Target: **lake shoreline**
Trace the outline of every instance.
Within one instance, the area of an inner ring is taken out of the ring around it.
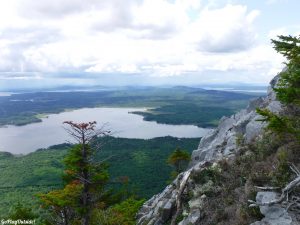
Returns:
[[[4,124],[0,124],[0,128],[4,128],[8,126],[13,126],[20,127],[32,124],[39,123],[43,122],[42,119],[52,115],[58,114],[66,112],[71,112],[76,110],[85,109],[104,108],[128,108],[127,106],[94,106],[96,107],[91,107],[73,108],[65,109],[59,112],[55,112],[47,113],[48,112],[43,113],[39,113],[34,115],[35,121],[31,121],[22,123],[23,124],[8,123]],[[150,121],[155,122],[159,124],[172,125],[192,125],[201,128],[213,129],[217,127],[217,125],[213,126],[208,126],[204,124],[203,125],[199,124],[192,123],[168,122],[163,122],[153,119],[146,119],[146,115],[142,113],[145,111],[132,111],[133,112],[129,112],[129,113],[141,116],[142,117],[144,121]],[[152,113],[151,110],[155,110],[157,108],[153,107],[146,107],[144,108],[146,111],[150,109],[149,113]],[[133,106],[129,108],[134,108],[140,109],[142,107],[137,106],[135,107]]]
[[[40,151],[49,151],[54,150],[52,151],[58,150],[56,149],[61,147],[59,146],[68,146],[71,148],[76,143],[70,143],[64,142],[66,143],[61,143],[48,146],[49,147],[35,149],[34,151],[26,153],[21,153],[15,154],[8,151],[4,151],[0,150],[0,157],[2,157],[2,155],[5,155],[5,157],[21,157],[26,156],[30,154],[34,154]],[[202,137],[188,137],[180,138],[172,136],[163,136],[151,138],[132,138],[116,137],[108,135],[107,137],[109,137],[117,139],[124,139],[136,141],[136,140],[140,140],[149,141],[154,140],[160,138],[164,139],[165,138],[175,138],[179,140],[182,139],[199,139],[199,143]]]
[[[97,121],[99,127],[108,123],[108,125],[104,128],[112,131],[114,137],[144,139],[149,139],[157,137],[171,136],[181,138],[197,138],[201,137],[211,130],[210,129],[202,128],[192,125],[176,125],[162,124],[152,121],[145,121],[142,116],[131,113],[133,111],[146,111],[148,108],[121,108],[115,107],[113,108],[98,107],[94,108],[83,108],[57,114],[50,114],[41,118],[42,122],[21,126],[16,126],[10,125],[4,128],[0,128],[0,151],[9,152],[15,154],[26,154],[36,149],[43,148],[61,143],[67,142],[70,138],[63,128],[63,121],[69,121],[80,122]]]

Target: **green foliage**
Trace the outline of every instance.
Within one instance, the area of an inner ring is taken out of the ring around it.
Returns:
[[[88,161],[84,160],[82,156],[82,147],[84,147],[80,144],[78,144],[74,146],[74,147],[70,149],[68,154],[64,159],[63,161],[65,165],[65,172],[63,177],[65,181],[67,183],[73,180],[77,180],[79,175],[84,170],[89,172],[91,176],[90,178],[93,183],[97,183],[94,188],[101,188],[103,184],[104,184],[108,181],[109,177],[108,170],[107,172],[108,167],[106,163],[92,163],[91,160],[92,155],[94,154],[90,146],[91,145],[85,145],[86,152]]]
[[[230,108],[230,104],[220,107],[216,105],[211,106],[207,105],[207,103],[205,100],[205,104],[201,103],[193,102],[181,102],[177,101],[170,105],[162,106],[146,112],[134,112],[135,114],[142,115],[146,121],[155,121],[159,123],[168,124],[192,124],[201,127],[213,127],[217,125],[217,123],[222,116],[229,116],[233,114],[234,110]]]
[[[240,133],[236,135],[236,143],[238,147],[242,147],[245,143],[244,137],[243,134]]]
[[[102,150],[96,153],[95,163],[107,158],[107,163],[109,163],[108,173],[109,173],[112,181],[108,187],[118,190],[124,187],[120,181],[120,177],[128,177],[128,193],[134,192],[137,196],[144,198],[149,198],[164,189],[172,169],[166,163],[166,159],[177,146],[186,149],[190,152],[199,144],[199,138],[186,138],[164,137],[154,138],[149,140],[106,137],[102,141],[104,144]],[[63,188],[63,183],[61,179],[66,169],[63,165],[62,159],[66,157],[70,145],[64,144],[54,146],[47,149],[41,149],[35,152],[22,156],[15,156],[9,153],[4,152],[0,152],[0,163],[1,169],[0,184],[0,215],[3,219],[7,214],[8,206],[11,206],[13,202],[20,202],[31,208],[35,214],[41,215],[38,198],[36,196],[37,193],[47,193],[59,188]],[[107,165],[101,164],[105,167]]]
[[[191,157],[189,153],[188,152],[177,147],[173,153],[168,157],[167,162],[170,165],[174,166],[177,173],[184,171],[187,165],[191,159]]]
[[[293,62],[294,61],[299,58],[300,48],[299,46],[300,42],[299,38],[290,36],[278,35],[279,40],[272,40],[273,45],[274,44],[276,51],[280,53],[285,56],[288,60]]]
[[[251,217],[257,219],[255,220],[260,220],[265,217],[262,215],[258,206],[254,207],[250,207],[246,204],[243,204],[240,208],[240,215],[239,215],[240,217],[246,219],[244,218]]]
[[[66,185],[63,189],[55,190],[49,192],[45,194],[37,194],[37,196],[40,200],[42,204],[43,208],[49,212],[43,219],[51,224],[58,224],[63,222],[61,221],[65,221],[65,224],[70,224],[79,221],[79,217],[75,217],[75,213],[80,211],[79,199],[82,192],[83,187],[79,182],[74,182]]]
[[[37,218],[38,217],[32,210],[32,209],[23,205],[19,202],[18,202],[10,211],[7,216],[7,219],[18,220],[18,219],[27,220],[33,220]]]
[[[129,198],[124,201],[109,208],[104,210],[96,209],[93,211],[92,220],[92,225],[96,225],[100,224],[105,225],[132,225],[136,224],[136,219],[135,217],[137,212],[142,205],[144,201],[145,200],[137,200],[133,198]]]
[[[277,134],[275,134],[272,132],[264,132],[262,138],[258,141],[254,143],[250,144],[247,145],[248,149],[252,149],[250,150],[253,151],[253,159],[257,160],[258,161],[265,161],[267,158],[268,157],[273,154],[276,153],[277,149],[282,145],[282,141],[281,138],[279,138]]]
[[[198,186],[198,191],[201,191],[200,196],[204,193],[207,197],[203,207],[202,206],[204,216],[201,222],[204,224],[230,224],[234,225],[249,224],[262,217],[258,210],[250,208],[249,209],[247,199],[254,199],[254,189],[252,181],[253,174],[265,175],[265,170],[260,166],[267,164],[265,161],[261,162],[258,160],[257,155],[250,152],[250,149],[246,149],[241,155],[237,155],[235,159],[224,159],[215,164],[204,169],[197,174],[193,175],[193,179]],[[244,148],[249,148],[246,144]]]
[[[91,143],[94,139],[96,122],[80,123],[75,123],[71,121],[67,121],[63,123],[70,125],[68,132],[77,142],[69,151],[64,160],[65,168],[65,172],[64,179],[66,183],[65,187],[63,189],[52,191],[46,194],[38,195],[43,203],[48,209],[53,216],[53,223],[59,224],[61,221],[64,224],[74,224],[74,221],[79,222],[84,225],[90,225],[91,211],[96,205],[102,204],[106,204],[105,199],[108,195],[105,186],[108,180],[108,174],[101,161],[97,163],[94,162],[96,150],[96,146],[91,147]]]
[[[172,168],[166,164],[166,160],[176,147],[180,146],[180,148],[188,150],[190,154],[199,142],[199,138],[178,138],[169,136],[167,137],[160,137],[147,140],[139,139],[116,138],[110,137],[104,138],[103,143],[104,143],[102,151],[97,153],[97,159],[112,157],[108,160],[109,166],[109,171],[110,177],[114,180],[121,176],[127,176],[129,179],[128,186],[129,190],[135,192],[137,196],[144,198],[149,198],[163,190],[169,178]],[[110,185],[116,189],[121,187],[117,184],[112,184]]]
[[[204,169],[199,173],[195,175],[194,174],[194,179],[197,183],[202,184],[204,184],[210,181],[215,182],[213,183],[218,183],[220,181],[221,169],[218,165],[214,166],[210,166]]]
[[[281,103],[285,105],[285,110],[284,115],[278,115],[266,109],[258,109],[257,112],[264,117],[263,121],[268,122],[268,128],[276,133],[283,134],[281,133],[289,134],[291,139],[293,138],[300,143],[300,121],[299,116],[300,110],[299,105],[300,107],[300,47],[299,45],[300,41],[300,37],[284,36],[278,36],[278,40],[272,40],[275,49],[280,53],[284,55],[287,59],[286,66],[288,67],[282,72],[276,87],[274,89],[277,97]]]
[[[288,104],[292,103],[293,104],[300,106],[300,44],[300,37],[284,36],[280,35],[282,36],[278,36],[278,40],[272,40],[275,49],[286,57],[288,61],[286,64],[287,70],[281,73],[281,78],[279,82],[277,87],[274,89],[277,95],[277,98],[282,102]]]
[[[175,220],[175,223],[178,224],[180,223],[178,222],[180,222],[185,218],[183,214],[179,214]]]
[[[262,116],[263,116],[263,119],[260,119],[257,121],[268,122],[268,126],[267,127],[271,130],[275,132],[280,133],[292,132],[292,127],[291,129],[290,123],[287,117],[283,116],[276,115],[276,114],[267,109],[256,109],[256,112]]]
[[[55,190],[51,191],[46,194],[37,194],[37,195],[41,200],[43,203],[45,207],[50,208],[55,211],[60,212],[63,208],[68,207],[75,207],[78,205],[79,201],[77,200],[79,197],[82,190],[82,185],[77,182],[72,182],[74,183],[67,184],[63,189]]]
[[[283,188],[291,179],[292,178],[288,160],[288,155],[286,151],[282,150],[277,153],[278,166],[277,164],[276,169],[272,174],[272,180],[275,186]]]

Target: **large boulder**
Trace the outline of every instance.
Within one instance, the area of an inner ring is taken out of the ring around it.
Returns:
[[[293,218],[294,218],[285,208],[278,204],[273,204],[275,205],[265,206],[260,206],[260,211],[264,216],[264,218],[260,221],[250,224],[251,225],[299,225],[300,223],[294,220]],[[275,192],[258,192],[256,198],[256,202],[261,203],[265,203],[273,201],[279,198],[279,195]]]

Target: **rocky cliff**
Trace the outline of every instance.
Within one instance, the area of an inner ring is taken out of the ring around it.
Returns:
[[[155,195],[143,205],[137,216],[137,225],[150,225],[175,224],[183,225],[192,224],[201,224],[203,202],[206,197],[203,190],[214,188],[209,182],[200,185],[195,182],[195,177],[208,167],[218,169],[217,162],[224,159],[234,158],[239,151],[239,141],[242,140],[246,143],[253,142],[261,136],[262,129],[267,125],[257,120],[261,118],[256,112],[255,108],[267,108],[271,111],[276,112],[280,112],[282,108],[280,102],[276,100],[276,96],[273,89],[279,79],[279,75],[272,80],[266,97],[261,97],[250,102],[247,108],[228,118],[224,116],[220,121],[218,127],[202,138],[197,150],[193,151],[192,156],[192,161],[188,170],[178,175],[178,177],[159,194]],[[278,223],[270,223],[265,217],[265,221],[254,223],[257,224],[280,224]],[[284,224],[295,224],[292,219],[286,219],[292,223],[281,223]],[[276,218],[277,221],[284,221]],[[282,215],[287,216],[283,213]]]
[[[259,136],[265,124],[259,121],[260,117],[256,112],[256,108],[267,108],[273,112],[278,112],[281,110],[281,106],[280,102],[276,100],[276,96],[273,90],[273,88],[276,84],[278,80],[279,76],[276,76],[270,83],[269,89],[266,97],[261,97],[254,100],[250,102],[247,108],[235,114],[228,118],[224,116],[220,121],[218,127],[202,138],[199,145],[197,150],[193,151],[192,158],[192,165],[196,165],[198,162],[216,160],[233,155],[238,151],[237,143],[237,139],[241,138],[242,139],[249,143]]]

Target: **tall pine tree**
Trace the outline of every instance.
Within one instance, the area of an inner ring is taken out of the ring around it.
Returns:
[[[94,159],[96,151],[99,150],[99,145],[93,143],[97,136],[107,135],[110,131],[98,130],[96,128],[96,122],[82,123],[75,123],[71,121],[66,121],[65,124],[68,125],[67,132],[75,139],[76,143],[64,159],[65,169],[65,173],[63,178],[65,182],[65,186],[64,189],[52,191],[46,194],[38,195],[44,204],[44,206],[48,208],[54,216],[54,223],[64,225],[75,224],[90,225],[92,208],[100,208],[105,206],[105,200],[107,196],[107,192],[105,190],[105,186],[109,178],[106,166],[104,162],[96,162]]]

